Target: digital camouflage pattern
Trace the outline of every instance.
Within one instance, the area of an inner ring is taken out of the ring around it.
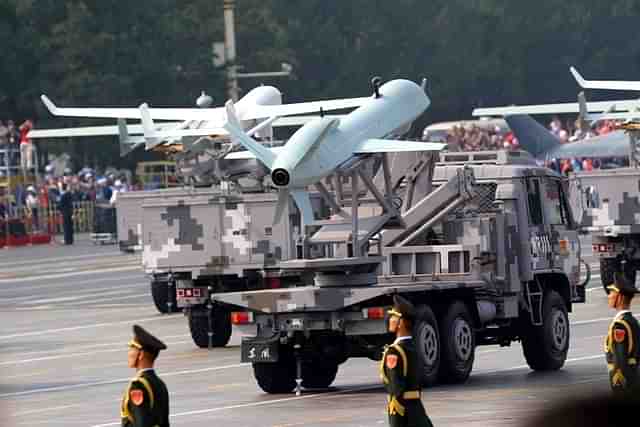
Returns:
[[[161,199],[146,200],[143,206],[144,235],[142,256],[144,269],[148,273],[171,271],[190,272],[193,279],[207,275],[234,274],[242,276],[244,270],[253,270],[274,267],[278,262],[291,258],[295,248],[295,239],[298,234],[296,225],[297,212],[290,202],[283,217],[290,220],[283,220],[278,224],[272,224],[277,198],[277,193],[224,195],[210,189],[191,190],[188,194],[174,194]]]
[[[589,172],[577,173],[572,176],[572,183],[581,195],[580,199],[574,201],[575,210],[583,212],[580,223],[587,231],[605,233],[614,236],[618,234],[640,233],[640,169],[628,168],[610,169]]]

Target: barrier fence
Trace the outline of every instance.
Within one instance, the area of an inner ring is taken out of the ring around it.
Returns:
[[[55,235],[63,233],[63,220],[61,212],[54,203],[47,206],[41,206],[33,209],[26,206],[14,207],[5,210],[5,216],[0,218],[0,247],[9,246],[18,246],[28,244],[50,243]],[[115,234],[115,208],[99,206],[93,201],[73,202],[73,219],[74,233],[86,233],[107,232]],[[107,218],[109,223],[105,226],[103,218]],[[109,215],[103,213],[108,211]],[[98,217],[95,212],[99,212]]]

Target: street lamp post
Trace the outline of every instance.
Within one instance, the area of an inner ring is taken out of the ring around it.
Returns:
[[[292,67],[289,63],[281,63],[281,71],[268,72],[238,73],[239,66],[236,63],[235,29],[234,22],[235,0],[224,0],[224,23],[225,27],[224,50],[224,62],[227,68],[227,76],[228,96],[234,102],[238,101],[240,89],[238,85],[238,78],[270,77],[287,76],[291,75]]]
[[[225,63],[227,63],[228,95],[235,103],[239,97],[239,90],[237,78],[236,61],[235,35],[234,18],[235,0],[224,0],[225,49]]]

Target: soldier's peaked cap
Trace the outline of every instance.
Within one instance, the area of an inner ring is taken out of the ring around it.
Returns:
[[[134,336],[133,340],[129,342],[129,345],[148,352],[157,354],[160,350],[164,350],[168,347],[164,343],[140,326],[138,325],[133,325],[133,332]]]
[[[614,283],[608,286],[607,289],[618,292],[625,295],[634,295],[640,292],[637,289],[632,281],[626,278],[624,274],[620,272],[616,272],[614,275]]]
[[[393,309],[389,310],[389,314],[407,318],[411,319],[415,318],[415,308],[413,304],[405,298],[399,295],[394,295],[393,299],[394,303]]]

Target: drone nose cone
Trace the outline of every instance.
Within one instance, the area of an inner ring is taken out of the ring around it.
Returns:
[[[285,187],[289,184],[290,180],[290,175],[288,171],[282,168],[278,168],[272,171],[271,177],[273,184],[280,187]]]

